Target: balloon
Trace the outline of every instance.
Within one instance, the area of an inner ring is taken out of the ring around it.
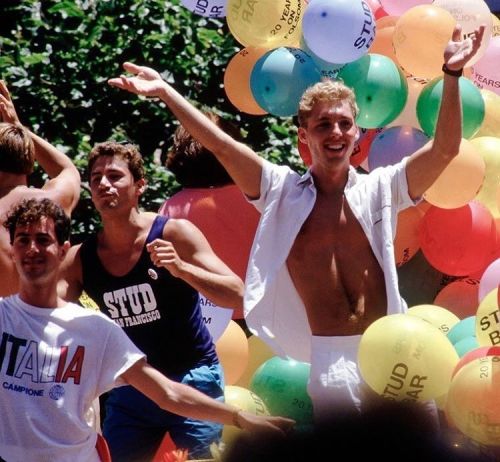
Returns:
[[[257,1],[251,0],[227,0],[226,11],[228,28],[237,41],[245,46],[264,47],[268,49],[284,46],[294,46],[299,43],[301,32],[302,5],[301,0],[261,0]]]
[[[82,293],[79,298],[78,301],[83,307],[92,309],[98,311],[100,310],[99,305],[84,291],[82,291]]]
[[[251,381],[250,389],[260,396],[264,402],[271,415],[279,415],[289,417],[295,419],[298,426],[307,426],[312,424],[313,412],[311,400],[307,392],[307,385],[309,377],[310,367],[308,363],[300,362],[289,359],[284,359],[276,356],[269,359],[260,366],[255,372]]]
[[[417,77],[432,78],[442,75],[443,51],[452,35],[456,22],[453,16],[445,9],[432,5],[419,5],[411,8],[401,15],[396,24],[393,36],[394,49],[398,62],[405,71]]]
[[[476,316],[475,333],[479,343],[482,346],[488,346],[500,344],[500,316],[498,295],[498,288],[495,288],[485,296],[479,305]]]
[[[382,317],[371,324],[362,335],[359,347],[358,358],[359,367],[363,378],[375,392],[387,398],[398,400],[423,401],[441,396],[447,392],[452,372],[459,359],[455,350],[444,334],[431,324],[417,317],[406,314],[395,314]]]
[[[380,0],[366,0],[367,5],[368,4],[372,11],[374,15],[375,19],[379,20],[378,19],[387,15],[386,11],[383,8],[379,1]]]
[[[398,19],[396,16],[384,16],[376,21],[376,35],[368,53],[385,55],[397,64],[398,64],[393,45],[393,36],[395,25]]]
[[[375,137],[382,129],[378,128],[372,129],[360,128],[359,130],[360,136],[355,145],[352,153],[350,159],[350,163],[354,168],[358,167],[367,159],[370,147],[372,142]]]
[[[418,227],[422,218],[425,213],[424,207],[420,206],[414,206],[400,211],[398,215],[396,233],[394,241],[394,249],[396,265],[401,266],[408,262],[418,251],[420,247],[418,232]]]
[[[460,321],[458,317],[447,309],[438,306],[427,304],[423,304],[408,308],[408,314],[411,315],[416,316],[432,324],[445,334],[449,332],[452,327]]]
[[[474,56],[467,62],[467,68],[478,62],[484,54],[490,41],[493,23],[488,5],[482,1],[472,0],[434,0],[433,4],[450,12],[455,19],[462,27],[462,38],[465,39],[481,25],[485,26],[483,39],[479,48]]]
[[[302,25],[304,41],[314,54],[326,61],[332,63],[347,63],[357,60],[367,52],[375,36],[375,20],[369,6],[363,0],[337,0],[333,3],[329,0],[311,0],[304,12]]]
[[[215,344],[217,354],[224,372],[225,383],[228,385],[234,384],[242,375],[248,363],[248,343],[244,330],[234,321],[231,319],[226,329]]]
[[[485,297],[494,289],[500,286],[500,259],[497,259],[490,263],[484,272],[480,280],[478,294],[478,303],[482,302]]]
[[[475,336],[475,330],[476,316],[470,316],[460,321],[451,328],[450,332],[448,332],[447,336],[449,340],[452,344],[457,344],[461,339],[467,338],[471,336]]]
[[[471,138],[478,130],[484,120],[485,108],[484,102],[481,94],[479,90],[472,82],[462,76],[459,80],[459,87],[461,99],[462,115],[462,124],[463,138]],[[440,106],[442,97],[443,83],[443,77],[438,77],[426,84],[422,90],[417,101],[417,117],[423,131],[430,137],[434,136]]]
[[[201,294],[199,294],[199,304],[201,309],[203,320],[212,337],[213,342],[217,342],[221,336],[226,330],[233,315],[233,309],[220,307],[209,300]]]
[[[478,303],[479,280],[471,278],[463,278],[452,282],[444,287],[435,297],[433,303],[447,309],[456,315],[461,319],[474,315],[477,311]]]
[[[227,0],[181,0],[182,5],[189,10],[198,15],[208,17],[217,18],[221,18],[226,16],[226,6]]]
[[[276,355],[271,348],[262,340],[258,336],[252,335],[248,339],[248,347],[249,351],[248,358],[248,363],[243,373],[235,384],[236,385],[246,388],[250,388],[250,383],[253,376],[258,367],[266,361]]]
[[[471,143],[483,159],[485,164],[485,174],[482,186],[475,199],[487,207],[495,219],[500,217],[500,211],[497,206],[497,192],[500,181],[500,138],[488,137],[479,137],[471,140]]]
[[[254,99],[250,86],[250,75],[257,60],[261,58],[268,50],[264,48],[252,47],[246,47],[232,57],[227,66],[224,75],[224,86],[227,97],[238,110],[254,115],[263,115],[267,112],[261,108]]]
[[[454,370],[452,374],[452,377],[465,365],[475,359],[493,355],[500,355],[500,346],[482,346],[471,350],[461,357]]]
[[[226,403],[233,406],[260,416],[270,414],[263,401],[257,394],[243,387],[226,385],[224,391],[224,398]],[[232,444],[240,434],[242,430],[233,425],[224,425],[221,440],[225,443],[226,447]]]
[[[367,54],[361,58],[343,67],[338,74],[338,78],[343,80],[346,85],[354,89],[359,110],[356,122],[359,126],[365,128],[373,128],[385,126],[399,115],[406,103],[408,92],[406,80],[399,68],[391,59],[385,56],[376,54]]]
[[[431,204],[444,209],[454,209],[465,205],[475,198],[480,189],[485,177],[486,166],[483,158],[478,152],[474,144],[463,138],[459,148],[459,153],[453,158],[435,181],[422,196]]]
[[[384,129],[377,135],[371,144],[368,159],[369,167],[371,171],[378,167],[395,164],[405,157],[413,153],[428,142],[429,138],[419,129],[407,126],[398,126]]]
[[[384,9],[388,14],[396,16],[400,16],[408,10],[416,6],[424,4],[428,4],[432,3],[432,0],[381,0],[381,4]]]
[[[500,36],[500,18],[499,18],[493,14],[492,15],[492,37],[499,36]]]
[[[419,233],[421,248],[426,258],[432,266],[446,274],[457,276],[465,276],[480,270],[488,265],[489,258],[496,243],[496,227],[490,212],[480,203],[472,201],[466,205],[453,209],[444,209],[432,206],[426,213],[421,222]]]
[[[500,401],[497,396],[500,384],[500,356],[488,356],[475,359],[461,368],[452,379],[448,394],[445,410],[446,415],[460,431],[473,440],[484,445],[500,445],[500,433],[498,429],[500,425]]]
[[[410,126],[420,130],[420,125],[417,118],[416,106],[418,98],[424,86],[428,83],[428,79],[415,78],[411,76],[407,76],[408,94],[407,102],[402,111],[395,120],[386,125],[387,128],[394,126]]]
[[[257,61],[251,73],[250,82],[252,93],[258,105],[271,114],[279,116],[291,116],[296,114],[301,96],[306,89],[321,79],[320,73],[311,57],[298,48],[287,48],[281,47],[266,53]]]
[[[457,342],[453,345],[456,351],[460,358],[461,358],[466,354],[472,350],[480,346],[479,345],[476,336],[470,336],[462,339]]]
[[[488,136],[500,138],[500,96],[489,90],[484,89],[480,90],[485,106],[485,114],[483,122],[474,136],[479,137]]]
[[[450,12],[455,19],[462,27],[462,38],[465,39],[481,25],[485,25],[485,31],[481,45],[474,56],[470,59],[466,66],[469,67],[478,61],[484,54],[488,46],[492,32],[492,20],[490,10],[484,1],[472,0],[434,0],[433,5],[440,7]]]

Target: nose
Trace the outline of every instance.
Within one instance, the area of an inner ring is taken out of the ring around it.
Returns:
[[[110,183],[106,175],[103,175],[100,180],[98,186],[101,189],[108,188],[110,185]]]
[[[37,244],[35,240],[30,240],[30,241],[27,248],[27,253],[30,255],[36,254],[38,251],[39,250]]]

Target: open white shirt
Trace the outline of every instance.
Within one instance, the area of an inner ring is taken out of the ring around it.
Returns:
[[[311,361],[311,332],[303,303],[293,284],[286,266],[286,260],[295,239],[313,207],[316,199],[316,188],[309,170],[302,176],[285,166],[278,166],[264,160],[260,197],[252,202],[261,213],[261,217],[252,248],[247,271],[244,304],[245,319],[251,331],[269,344],[276,354],[307,362]],[[399,211],[416,203],[409,196],[405,169],[407,161],[406,157],[398,164],[377,169],[366,175],[357,173],[351,166],[345,192],[346,198],[351,209],[365,232],[375,256],[384,272],[388,306],[387,314],[403,312],[408,308],[399,293],[393,243]]]

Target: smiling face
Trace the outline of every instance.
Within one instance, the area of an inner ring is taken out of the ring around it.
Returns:
[[[328,169],[333,168],[337,169],[342,166],[349,168],[349,159],[354,148],[355,143],[359,136],[359,131],[350,105],[346,100],[332,101],[321,100],[315,103],[308,117],[306,125],[299,127],[298,132],[300,141],[308,145],[311,155],[312,169],[322,167]]]
[[[52,281],[56,278],[61,263],[70,245],[68,241],[60,245],[56,235],[54,219],[46,217],[42,217],[38,220],[30,223],[17,225],[12,243],[12,254],[14,262],[21,279],[33,284],[40,284],[46,282]]]
[[[101,213],[105,213],[110,210],[114,210],[124,208],[128,209],[137,207],[139,198],[144,189],[145,181],[142,179],[135,181],[126,160],[118,156],[112,156],[104,155],[97,158],[94,163],[90,175],[90,184],[92,200],[97,210]]]

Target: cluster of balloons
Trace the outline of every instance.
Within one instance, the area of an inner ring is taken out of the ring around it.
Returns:
[[[457,22],[461,24],[464,38],[481,24],[486,26],[484,41],[459,81],[463,119],[460,152],[424,195],[423,202],[400,213],[395,236],[395,257],[400,273],[400,286],[422,287],[425,300],[410,309],[408,314],[387,316],[373,323],[362,337],[358,359],[364,379],[377,392],[392,399],[439,400],[451,424],[479,443],[500,445],[500,410],[496,393],[500,379],[500,317],[498,295],[500,283],[500,31],[500,20],[491,12],[500,10],[494,0],[184,0],[182,4],[196,14],[227,19],[228,29],[243,48],[228,61],[224,77],[226,96],[239,111],[258,116],[272,115],[284,117],[296,115],[301,94],[308,86],[325,78],[341,79],[355,90],[360,111],[357,122],[362,131],[351,158],[351,164],[367,171],[394,164],[432,140],[442,96],[442,52]],[[235,327],[228,343],[218,349],[226,374],[228,400],[241,407],[291,416],[307,426],[312,412],[306,391],[307,364],[278,359],[254,336],[245,341]],[[298,150],[307,166],[311,160],[307,146],[299,143]]]

